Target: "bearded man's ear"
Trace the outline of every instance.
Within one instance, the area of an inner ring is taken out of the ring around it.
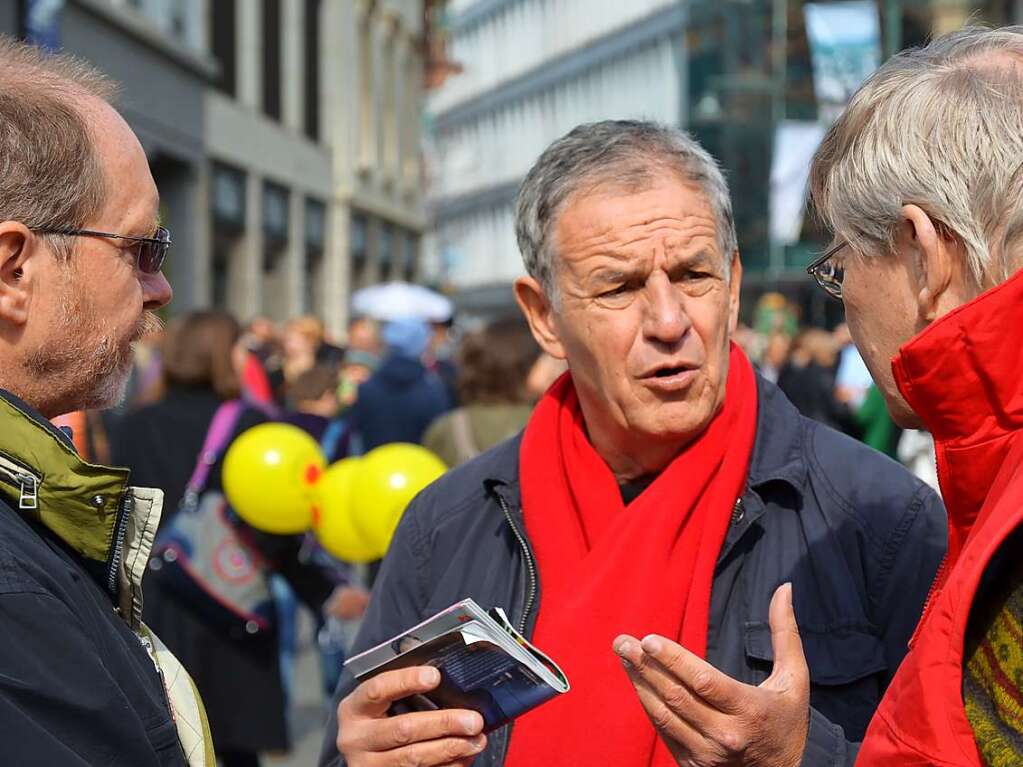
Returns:
[[[23,325],[27,322],[29,303],[35,275],[34,265],[31,261],[35,250],[39,247],[39,240],[23,223],[12,221],[0,222],[0,322],[18,326]]]

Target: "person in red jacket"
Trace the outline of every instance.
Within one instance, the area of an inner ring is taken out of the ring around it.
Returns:
[[[816,209],[835,234],[833,246],[808,269],[822,287],[845,303],[850,330],[897,423],[930,430],[935,438],[940,485],[949,516],[949,549],[905,658],[869,726],[859,754],[859,765],[1006,765],[1023,763],[1023,464],[1023,348],[1018,331],[1023,323],[1023,132],[1023,26],[992,30],[967,28],[934,40],[925,48],[896,55],[868,79],[827,134],[812,163],[811,192]]]

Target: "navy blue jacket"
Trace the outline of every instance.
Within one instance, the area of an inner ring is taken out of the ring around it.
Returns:
[[[758,377],[758,424],[747,486],[738,504],[718,560],[712,591],[707,659],[729,675],[749,684],[759,684],[769,676],[773,659],[767,610],[774,590],[786,581],[793,584],[795,610],[811,675],[811,721],[804,766],[851,765],[868,722],[904,655],[946,545],[946,517],[938,495],[889,458],[801,415],[775,386]],[[463,598],[471,597],[484,606],[502,606],[529,636],[543,595],[520,510],[519,437],[446,474],[413,501],[403,518],[381,570],[354,653],[372,647]],[[494,732],[474,767],[502,766],[511,727]],[[338,765],[336,717],[328,728],[320,765]],[[355,682],[346,673],[337,689],[335,704],[352,690]]]
[[[361,439],[361,448],[366,451],[383,444],[395,442],[420,443],[427,428],[436,417],[451,409],[452,405],[446,386],[438,376],[428,371],[420,361],[393,353],[370,378],[359,387],[358,397],[352,411],[352,426]]]

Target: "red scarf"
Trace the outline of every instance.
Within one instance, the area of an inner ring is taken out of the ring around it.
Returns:
[[[538,565],[543,595],[533,640],[565,670],[573,690],[528,714],[515,724],[507,764],[512,767],[613,765],[617,767],[668,767],[675,763],[650,724],[611,644],[623,632],[641,638],[653,632],[676,640],[701,657],[705,656],[713,573],[734,506],[744,487],[755,435],[757,392],[751,365],[739,348],[732,344],[724,405],[708,426],[626,509],[615,476],[587,440],[577,393],[567,373],[543,396],[526,428],[520,455],[523,513]]]

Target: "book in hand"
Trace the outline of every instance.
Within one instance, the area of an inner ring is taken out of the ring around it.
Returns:
[[[360,683],[386,671],[416,666],[434,666],[441,672],[441,683],[432,692],[407,698],[397,710],[469,709],[479,712],[485,721],[484,732],[495,730],[524,713],[569,690],[568,679],[553,661],[529,643],[511,624],[500,607],[486,612],[470,598],[458,603],[388,641],[349,659],[344,665]]]

